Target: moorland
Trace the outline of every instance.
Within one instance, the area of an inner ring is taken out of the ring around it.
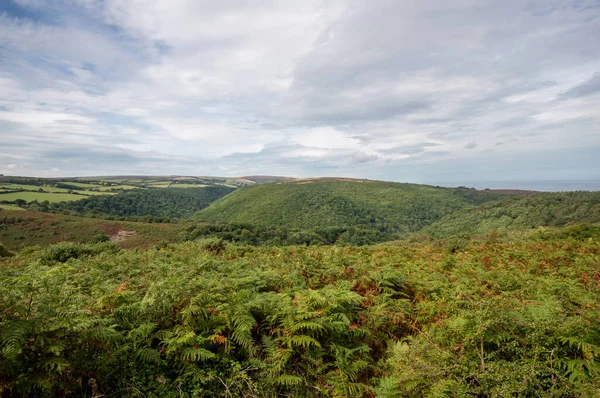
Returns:
[[[248,176],[237,178],[166,176],[133,176],[48,179],[7,176],[0,179],[0,397],[111,397],[282,397],[595,397],[600,389],[600,192],[544,192],[441,187],[354,179],[295,179],[286,177]]]

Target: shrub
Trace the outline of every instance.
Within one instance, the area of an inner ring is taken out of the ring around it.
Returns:
[[[99,232],[93,236],[90,240],[90,243],[99,243],[108,242],[110,239],[107,235],[101,232]]]
[[[104,252],[115,253],[120,250],[119,246],[113,243],[108,243],[84,244],[68,242],[64,242],[48,247],[40,252],[40,258],[43,264],[50,265],[58,262],[63,263],[72,258],[77,258],[87,256],[97,255]]]
[[[15,254],[10,251],[1,243],[0,244],[0,258],[7,257],[11,257]]]
[[[225,242],[219,238],[212,238],[199,241],[200,247],[204,250],[210,253],[217,254],[221,254],[225,250],[226,246]]]

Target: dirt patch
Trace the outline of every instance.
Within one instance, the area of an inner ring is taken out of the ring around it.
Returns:
[[[137,235],[137,231],[130,231],[120,230],[115,234],[111,234],[109,238],[111,242],[120,242],[125,240],[131,237],[133,237]]]
[[[105,223],[100,225],[97,227],[101,230],[106,234],[110,236],[117,235],[120,230],[122,230],[122,226],[120,224],[114,223]]]

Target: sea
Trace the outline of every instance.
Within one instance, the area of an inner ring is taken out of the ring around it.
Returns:
[[[596,180],[533,180],[527,181],[523,180],[503,181],[489,181],[485,182],[481,181],[469,182],[437,183],[431,183],[431,185],[435,185],[447,187],[456,187],[461,186],[479,189],[504,189],[527,190],[550,192],[583,191],[600,191],[600,179]]]

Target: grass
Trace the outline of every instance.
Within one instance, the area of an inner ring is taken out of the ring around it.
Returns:
[[[96,184],[92,182],[88,183],[76,182],[69,181],[64,183],[66,184],[86,189],[97,189],[104,188],[104,186],[99,184]]]
[[[115,192],[107,192],[107,190],[102,190],[100,191],[72,191],[83,195],[98,196],[114,195],[117,193]]]
[[[4,210],[13,211],[23,211],[26,210],[22,208],[15,205],[10,205],[0,204],[0,209]]]
[[[124,190],[135,189],[139,187],[137,187],[132,185],[128,185],[120,184],[119,185],[107,186],[100,186],[98,189],[102,191],[106,191],[118,189]]]
[[[81,195],[62,193],[49,193],[41,192],[21,191],[23,192],[4,193],[0,194],[0,201],[5,201],[12,202],[16,200],[21,199],[30,202],[36,200],[39,202],[46,201],[46,200],[52,203],[56,202],[71,201],[75,201],[83,199],[87,197],[86,195]]]
[[[11,183],[7,184],[1,184],[0,187],[1,188],[16,190],[37,191],[42,188],[45,192],[56,193],[66,193],[70,190],[67,189],[48,186],[40,186],[24,184],[18,184]]]
[[[117,189],[133,189],[137,187],[132,186],[122,185],[107,187],[101,185],[91,184],[73,182],[69,182],[64,184],[66,184],[81,188],[83,189],[75,190],[49,186],[42,186],[23,184],[10,183],[4,184],[0,184],[0,192],[12,192],[16,190],[21,190],[33,192],[38,192],[41,188],[44,192],[51,193],[69,193],[69,191],[84,195],[105,195],[110,193],[105,191]],[[96,189],[99,191],[92,191],[89,189]]]
[[[174,184],[169,187],[171,188],[202,188],[208,186],[205,184]]]

